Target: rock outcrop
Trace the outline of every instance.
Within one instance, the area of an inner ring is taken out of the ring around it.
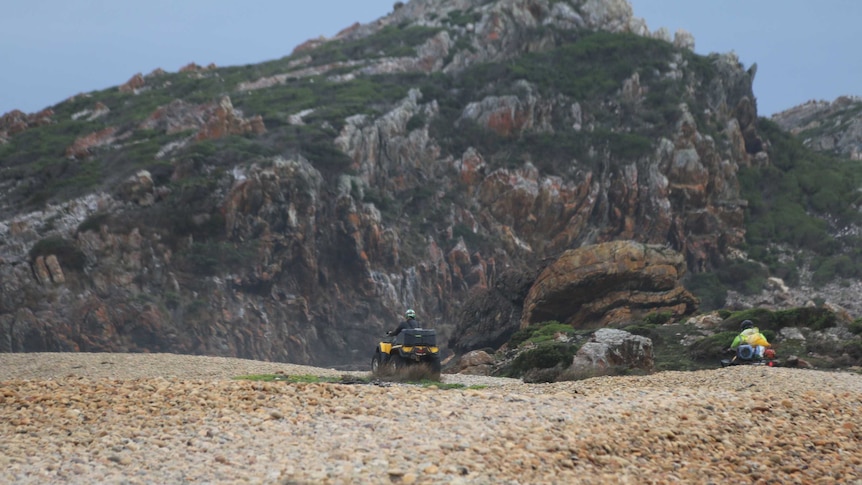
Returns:
[[[54,111],[49,108],[38,112],[30,114],[26,114],[19,110],[13,110],[0,116],[0,144],[8,142],[9,138],[15,135],[23,132],[32,127],[44,126],[53,123]]]
[[[632,334],[622,330],[605,328],[597,330],[588,341],[582,345],[573,359],[570,371],[578,373],[594,373],[599,374],[603,371],[610,371],[614,368],[637,369],[648,372],[653,370],[654,366],[653,344],[649,338]]]
[[[649,313],[668,312],[675,317],[686,316],[696,310],[697,300],[681,284],[680,280],[685,273],[685,262],[680,254],[665,247],[647,245],[626,241],[616,241],[567,251],[541,272],[524,300],[524,309],[521,319],[521,329],[531,324],[554,320],[580,328],[619,326],[639,321]]]
[[[494,368],[495,359],[492,355],[482,350],[475,350],[467,353],[460,357],[457,364],[456,373],[471,375],[483,375],[490,376]]]
[[[241,112],[235,110],[229,97],[225,96],[219,101],[217,105],[207,109],[206,122],[200,129],[195,137],[196,141],[217,139],[229,135],[238,135],[250,133],[257,134],[261,134],[267,132],[261,115],[256,115],[248,119],[244,118]]]
[[[859,112],[862,108],[862,98],[855,96],[841,96],[831,102],[813,100],[772,115],[771,119],[784,129],[800,137],[805,145],[816,150],[834,153],[849,157],[854,160],[862,160],[862,117]]]
[[[123,93],[134,93],[138,90],[144,87],[146,83],[145,79],[142,73],[137,73],[125,83],[118,87],[119,91]]]
[[[179,99],[158,108],[145,120],[140,125],[140,129],[158,130],[170,135],[187,131],[196,132],[194,138],[199,141],[217,139],[228,135],[261,134],[266,132],[263,120],[258,114],[250,118],[245,118],[242,113],[234,108],[230,97],[224,96],[216,103],[210,103],[199,105],[194,105]]]
[[[83,159],[92,155],[93,150],[110,145],[116,141],[116,137],[118,130],[116,127],[108,127],[103,129],[78,138],[66,149],[65,154],[67,158],[78,159]]]

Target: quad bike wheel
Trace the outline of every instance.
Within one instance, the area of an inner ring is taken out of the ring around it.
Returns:
[[[389,358],[389,364],[393,370],[400,370],[406,367],[407,363],[403,357],[396,352],[393,352]]]
[[[440,361],[439,357],[433,359],[428,362],[428,366],[433,374],[438,375],[441,373],[442,369],[441,361]]]
[[[376,352],[372,359],[371,364],[371,372],[375,374],[378,373],[380,366],[382,363],[381,353],[380,352]]]

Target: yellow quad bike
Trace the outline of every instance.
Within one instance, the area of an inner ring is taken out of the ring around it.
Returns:
[[[372,358],[371,367],[372,373],[377,373],[385,366],[397,371],[404,369],[409,366],[425,364],[433,374],[439,374],[441,370],[440,352],[436,342],[436,331],[432,329],[407,329],[401,331],[394,341],[381,341],[378,345]]]

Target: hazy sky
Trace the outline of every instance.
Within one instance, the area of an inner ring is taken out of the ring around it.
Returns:
[[[390,13],[395,0],[17,0],[6,2],[0,11],[0,114],[17,108],[29,113],[48,107],[76,94],[123,84],[137,72],[147,73],[158,67],[173,72],[191,62],[222,66],[250,64],[283,57],[305,40],[323,35],[328,37],[357,21],[366,23]],[[664,26],[672,33],[681,27],[695,35],[697,53],[736,51],[746,68],[756,61],[758,69],[754,87],[760,115],[768,115],[814,98],[832,100],[841,94],[862,95],[862,60],[857,33],[862,16],[861,0],[632,0],[635,15],[644,18],[652,31]]]

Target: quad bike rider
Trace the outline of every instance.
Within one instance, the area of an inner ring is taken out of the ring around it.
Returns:
[[[774,366],[775,353],[770,344],[764,336],[751,320],[745,320],[741,323],[740,334],[735,337],[731,345],[729,350],[734,352],[734,357],[731,359],[725,359],[721,361],[722,367],[730,365],[761,365]]]
[[[388,366],[396,371],[411,365],[425,364],[433,374],[438,375],[441,371],[441,365],[439,349],[436,342],[436,331],[432,329],[423,329],[421,324],[416,318],[416,312],[409,308],[405,314],[405,318],[395,330],[387,332],[391,339],[387,341],[382,341],[378,344],[371,362],[372,373],[377,373],[381,367]]]

